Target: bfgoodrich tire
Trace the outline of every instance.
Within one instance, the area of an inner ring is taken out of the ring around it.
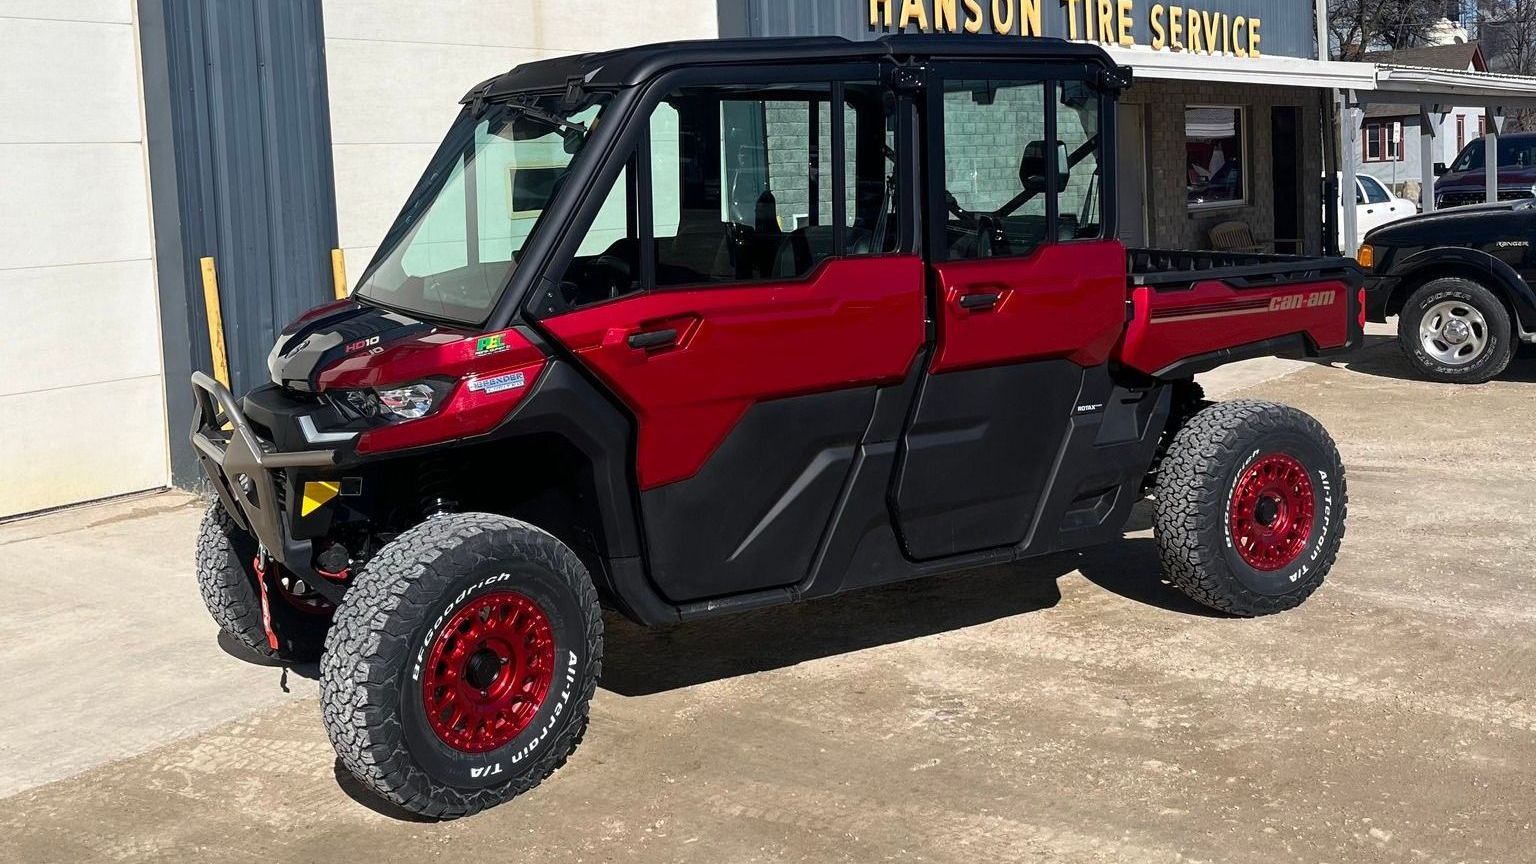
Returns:
[[[1344,531],[1347,498],[1342,463],[1332,439],[1315,419],[1292,407],[1244,399],[1213,405],[1194,414],[1174,437],[1158,473],[1154,534],[1165,577],[1195,600],[1210,607],[1239,616],[1267,615],[1298,606],[1321,585],[1336,557]]]
[[[197,542],[197,579],[200,592],[210,614],[223,631],[253,652],[270,659],[292,662],[312,662],[320,657],[328,621],[325,609],[301,611],[276,589],[268,604],[277,645],[270,644],[263,621],[260,595],[253,563],[259,547],[255,539],[237,526],[216,499],[205,511]]]
[[[1448,383],[1476,384],[1485,382],[1503,372],[1513,356],[1514,334],[1508,310],[1494,294],[1478,283],[1463,278],[1449,277],[1431,280],[1411,294],[1400,313],[1398,327],[1398,344],[1418,371],[1431,380]]]
[[[585,568],[571,550],[547,532],[516,520],[487,513],[436,516],[394,538],[367,564],[337,610],[322,662],[321,698],[326,730],[344,766],[375,793],[416,814],[444,819],[466,816],[532,789],[563,764],[585,733],[589,703],[601,669],[602,625],[596,592]]]

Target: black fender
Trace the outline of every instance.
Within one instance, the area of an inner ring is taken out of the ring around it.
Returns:
[[[1393,264],[1385,275],[1395,283],[1384,308],[1388,315],[1399,313],[1413,287],[1441,275],[1469,275],[1509,303],[1523,331],[1536,330],[1536,292],[1509,264],[1482,250],[1463,247],[1433,247],[1416,252]]]

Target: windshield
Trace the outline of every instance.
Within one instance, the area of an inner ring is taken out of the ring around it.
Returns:
[[[1498,142],[1498,167],[1529,168],[1536,165],[1536,137],[1519,136],[1519,137],[1499,137]],[[1482,170],[1485,166],[1484,153],[1484,141],[1480,139],[1470,142],[1453,163],[1451,170],[1457,172]]]
[[[494,307],[526,243],[558,190],[608,97],[594,93],[576,109],[561,109],[562,97],[552,95],[493,105],[476,117],[467,112],[455,123],[403,212],[385,238],[356,293],[391,308],[467,323],[482,322]]]

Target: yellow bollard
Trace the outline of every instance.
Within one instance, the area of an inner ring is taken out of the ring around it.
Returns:
[[[205,305],[213,365],[213,376],[227,388],[230,384],[227,355],[223,332],[214,258],[204,256],[200,261],[204,293]]]
[[[332,271],[334,296],[336,300],[343,300],[347,298],[348,294],[345,266],[344,252],[339,248],[332,248],[331,253]]]

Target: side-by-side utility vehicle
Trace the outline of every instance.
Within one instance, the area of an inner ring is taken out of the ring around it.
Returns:
[[[310,311],[285,330],[268,358],[272,381],[239,398],[199,374],[193,443],[218,495],[199,537],[199,581],[212,613],[233,637],[279,658],[321,657],[324,722],[342,762],[360,781],[406,809],[438,818],[466,815],[530,789],[563,763],[583,734],[603,651],[600,603],[646,625],[669,624],[1085,546],[1121,537],[1133,504],[1152,492],[1163,576],[1201,602],[1240,616],[1293,608],[1318,587],[1334,560],[1344,528],[1345,488],[1338,452],[1320,425],[1295,409],[1253,401],[1205,404],[1191,376],[1236,358],[1343,350],[1361,339],[1361,272],[1347,259],[1128,250],[1115,239],[1115,107],[1131,75],[1095,47],[1044,40],[895,37],[858,44],[837,38],[680,43],[534,62],[476,86],[350,299]]]

